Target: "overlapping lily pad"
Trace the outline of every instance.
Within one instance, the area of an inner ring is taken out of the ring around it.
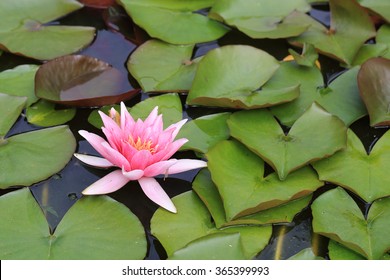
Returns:
[[[390,229],[390,198],[379,199],[372,204],[366,218],[354,201],[342,188],[337,188],[323,194],[314,201],[312,205],[313,219],[313,230],[334,240],[354,251],[369,259],[381,259],[385,253],[390,250],[390,241],[386,236]]]
[[[5,143],[4,137],[8,132],[19,116],[23,109],[26,103],[27,99],[26,97],[11,96],[9,95],[0,93],[0,111],[2,116],[0,119],[0,146]]]
[[[390,132],[385,133],[377,142],[369,154],[368,154],[359,139],[352,130],[348,130],[348,140],[346,149],[342,150],[331,157],[312,164],[319,175],[320,179],[334,183],[344,187],[357,194],[367,202],[371,202],[381,197],[390,196],[390,179],[388,175],[387,167],[390,163]]]
[[[363,6],[364,7],[368,8],[378,14],[382,17],[388,22],[390,22],[390,3],[386,0],[358,0],[359,4]]]
[[[383,44],[387,46],[387,52],[382,56],[388,59],[390,59],[390,24],[384,24],[378,29],[376,39],[376,43],[379,44]]]
[[[310,24],[308,20],[309,16],[304,13],[309,11],[310,7],[305,0],[299,0],[287,1],[279,0],[270,2],[266,0],[221,0],[215,2],[210,12],[209,17],[225,22],[229,25],[237,27],[241,31],[253,38],[283,38],[297,36],[302,33],[308,28]]]
[[[137,89],[133,89],[128,80],[127,76],[107,63],[92,57],[79,55],[70,55],[55,59],[41,66],[38,70],[35,77],[35,92],[38,97],[56,103],[75,106],[100,106],[117,103],[134,97],[140,91]]]
[[[358,83],[361,96],[367,108],[370,118],[370,126],[389,125],[390,123],[390,85],[389,81],[390,73],[390,59],[382,58],[372,58],[364,63],[361,68],[358,75]]]
[[[313,45],[309,44],[303,44],[302,54],[298,54],[297,52],[292,49],[288,50],[292,58],[291,60],[293,60],[299,65],[304,66],[311,67],[316,65],[319,69],[320,67],[318,60],[318,54],[315,49]],[[290,59],[285,58],[284,61],[289,61]]]
[[[294,124],[286,135],[276,120],[268,110],[259,110],[243,111],[234,113],[228,121],[228,125],[232,136],[237,139],[261,157],[276,170],[280,179],[284,181],[289,173],[309,163],[331,155],[346,146],[346,128],[343,122],[338,118],[330,114],[315,103],[294,123]]]
[[[44,100],[41,100],[26,109],[26,115],[28,122],[37,125],[46,127],[51,126],[60,125],[66,123],[72,119],[73,119],[76,113],[76,109],[72,108],[68,108],[58,109],[55,108],[55,104]]]
[[[223,36],[229,29],[222,24],[196,12],[197,11],[211,6],[214,1],[210,0],[195,1],[187,0],[171,0],[167,1],[161,0],[119,0],[119,2],[125,9],[135,23],[147,31],[151,37],[160,39],[166,42],[174,44],[192,44],[211,41],[215,40]]]
[[[197,60],[191,60],[194,45],[173,45],[157,40],[149,40],[135,50],[131,55],[127,63],[129,71],[141,86],[144,92],[163,91],[188,91],[191,87],[194,75],[197,68]]]
[[[24,0],[16,2],[11,0],[5,0],[0,2],[0,17],[2,20],[2,24],[0,28],[0,47],[5,50],[14,53],[42,60],[46,60],[75,52],[90,44],[94,37],[95,29],[91,27],[71,26],[49,26],[44,24],[64,16],[83,7],[78,1],[72,0],[61,0],[57,1],[45,0]]]
[[[167,253],[168,257],[191,259],[200,257],[206,259],[221,256],[219,252],[210,251],[210,246],[216,248],[226,248],[229,244],[233,247],[230,252],[229,258],[239,259],[243,257],[246,259],[251,259],[266,246],[271,235],[272,231],[271,226],[259,226],[231,227],[219,230],[215,226],[211,221],[210,215],[206,208],[196,194],[190,191],[177,196],[172,199],[178,211],[177,214],[173,214],[160,208],[154,214],[151,221],[151,232],[160,241]],[[239,233],[239,240],[234,237],[234,233]],[[213,244],[210,244],[210,240],[213,240]],[[231,243],[233,237],[234,243]]]
[[[3,195],[0,199],[0,218],[2,222],[0,226],[0,259],[37,259],[41,260],[52,259],[63,259],[143,259],[146,253],[147,244],[143,227],[139,220],[123,205],[106,196],[85,197],[76,202],[66,214],[56,229],[54,233],[50,233],[45,216],[28,188],[26,188]]]
[[[329,3],[331,11],[331,25],[329,30],[324,25],[311,18],[311,25],[308,30],[299,36],[291,39],[290,42],[295,45],[302,45],[305,43],[313,44],[319,52],[341,61],[347,65],[351,64],[358,51],[365,42],[376,35],[373,23],[366,10],[359,5],[355,0],[346,0],[342,1],[334,0],[329,0]]]

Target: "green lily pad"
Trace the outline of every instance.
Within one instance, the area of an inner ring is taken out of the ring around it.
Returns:
[[[390,3],[386,0],[358,0],[359,4],[364,7],[368,8],[378,14],[382,17],[388,22],[390,22]]]
[[[345,71],[341,74],[328,85],[324,87],[323,77],[320,70],[316,67],[306,67],[300,66],[294,61],[281,63],[281,66],[265,87],[273,88],[283,86],[285,87],[293,85],[297,80],[300,81],[300,93],[299,97],[291,102],[271,107],[271,111],[279,120],[283,124],[290,127],[312,104],[315,101],[330,113],[340,118],[348,126],[360,118],[366,115],[367,111],[363,102],[361,99],[357,82],[357,75],[360,67],[355,67]]]
[[[91,27],[53,26],[45,26],[44,24],[66,15],[83,7],[78,1],[70,0],[51,1],[49,0],[34,0],[30,1],[24,0],[16,2],[9,0],[4,0],[0,5],[0,17],[2,20],[2,24],[0,28],[0,46],[5,50],[14,53],[42,60],[47,60],[78,51],[91,43],[94,37],[95,29]]]
[[[390,59],[390,24],[383,24],[378,30],[377,32],[376,41],[377,44],[385,44],[387,47],[387,52],[382,56],[388,59]]]
[[[386,133],[378,140],[368,156],[362,143],[352,130],[348,130],[348,137],[346,149],[340,151],[331,157],[320,161],[313,164],[321,180],[328,181],[344,187],[357,194],[367,202],[371,202],[381,197],[390,196],[390,191],[389,187],[390,183],[387,167],[390,163],[390,145],[388,144],[390,140],[390,132]]]
[[[0,197],[0,218],[2,222],[0,226],[0,259],[33,259],[44,260],[49,259],[66,260],[73,259],[77,260],[84,259],[141,259],[145,257],[147,244],[143,227],[139,220],[122,204],[106,196],[94,196],[84,197],[77,201],[64,216],[54,233],[50,233],[48,224],[42,211],[27,187],[23,189],[9,193]]]
[[[276,120],[269,111],[261,110],[242,111],[233,114],[228,121],[228,125],[232,136],[237,139],[262,158],[276,170],[280,179],[284,180],[290,172],[310,163],[331,155],[346,146],[346,128],[343,122],[338,118],[330,114],[315,103],[313,104],[294,124],[286,135]]]
[[[304,0],[300,0],[288,1],[278,0],[270,2],[265,0],[221,0],[215,2],[210,12],[209,17],[222,21],[231,26],[234,26],[244,33],[253,38],[283,38],[297,36],[305,31],[310,26],[307,19],[310,17],[303,13],[310,11],[310,5]]]
[[[329,258],[332,260],[363,260],[367,259],[362,256],[362,255],[357,253],[352,250],[349,249],[337,242],[333,240],[329,240],[328,250]]]
[[[289,260],[324,260],[324,258],[317,256],[314,254],[312,248],[308,248],[301,250],[301,251],[289,258]]]
[[[0,158],[5,159],[0,161],[0,188],[4,189],[11,186],[29,186],[34,183],[41,181],[58,172],[68,163],[76,149],[76,141],[72,133],[67,126],[60,126],[56,127],[50,128],[20,134],[3,139],[0,145]]]
[[[157,40],[149,40],[136,49],[131,55],[127,63],[128,70],[141,86],[144,92],[165,91],[187,91],[190,89],[197,67],[197,60],[191,60],[194,45],[173,45]]]
[[[36,125],[45,127],[59,125],[63,124],[73,119],[76,113],[76,109],[73,108],[56,110],[55,108],[55,104],[48,102],[44,100],[41,100],[26,109],[26,115],[28,122]]]
[[[192,105],[199,105],[249,109],[269,106],[290,101],[298,97],[299,93],[299,83],[288,87],[285,87],[257,90],[267,82],[279,67],[279,62],[267,53],[261,50],[250,46],[238,45],[232,45],[226,46],[209,51],[198,64],[198,68],[191,88],[187,98],[187,104]]]
[[[151,233],[156,236],[163,246],[167,253],[168,257],[174,256],[174,253],[188,245],[188,247],[195,247],[190,242],[194,241],[197,251],[201,250],[202,258],[211,258],[215,253],[207,249],[202,243],[206,240],[213,240],[219,243],[212,246],[223,246],[220,239],[216,240],[212,237],[205,237],[218,233],[223,233],[227,234],[240,233],[241,244],[235,243],[238,246],[242,246],[242,252],[246,259],[251,259],[266,246],[271,236],[272,230],[271,226],[261,226],[231,227],[224,229],[217,229],[211,221],[210,215],[206,208],[196,194],[191,191],[176,196],[172,199],[178,211],[177,214],[173,214],[161,208],[156,211],[151,220]],[[241,254],[239,250],[235,249],[236,253]],[[203,237],[206,239],[197,240]],[[182,252],[177,253],[182,255]]]
[[[298,54],[297,52],[292,49],[287,50],[289,51],[289,52],[292,56],[295,62],[299,65],[304,66],[311,67],[315,66],[316,62],[318,59],[318,54],[315,49],[313,45],[304,43],[303,47],[302,54]]]
[[[390,125],[390,114],[389,110],[390,106],[390,85],[387,80],[390,76],[390,59],[382,58],[373,58],[368,60],[362,65],[358,75],[358,84],[360,91],[361,97],[365,104],[370,118],[370,126]]]
[[[230,113],[225,112],[216,114],[203,116],[189,122],[184,125],[180,131],[177,137],[180,138],[187,138],[189,141],[181,147],[181,150],[193,150],[201,153],[205,153],[212,147],[220,141],[228,139],[230,135],[229,129],[226,122],[229,117],[230,117]]]
[[[312,205],[313,221],[313,230],[316,232],[340,243],[346,247],[360,254],[369,259],[381,259],[386,252],[390,250],[390,241],[387,237],[390,227],[390,198],[377,199],[370,208],[366,219],[363,214],[352,198],[342,188],[338,187],[323,194],[314,201]]]
[[[227,140],[220,142],[216,145],[206,154],[211,177],[219,192],[222,199],[227,221],[229,221],[267,209],[271,208],[301,197],[306,196],[313,192],[324,184],[317,179],[317,174],[309,168],[304,168],[292,174],[284,181],[280,181],[275,173],[271,174],[264,178],[264,163],[261,158],[236,141]]]
[[[147,31],[151,37],[160,39],[171,44],[192,44],[211,41],[215,40],[223,36],[229,29],[220,23],[198,13],[194,12],[204,8],[210,7],[214,1],[208,0],[199,1],[183,0],[172,0],[168,1],[156,0],[119,0],[119,2],[125,9],[135,23]]]
[[[26,97],[11,96],[9,95],[0,93],[0,111],[2,115],[0,119],[0,148],[4,140],[3,138],[8,132],[19,116],[23,109],[26,103],[27,99]]]
[[[34,78],[39,66],[37,65],[20,65],[14,68],[4,71],[0,73],[0,92],[16,96],[24,96],[28,98],[26,105],[27,107],[36,102],[39,99],[35,96],[34,89]]]
[[[329,29],[314,19],[311,19],[311,25],[308,30],[299,36],[291,39],[290,42],[294,45],[302,45],[305,43],[309,43],[314,45],[318,51],[322,53],[338,60],[348,65],[350,65],[361,47],[366,41],[376,35],[374,25],[365,9],[364,9],[354,0],[346,0],[342,1],[336,0],[329,0],[329,2],[331,13],[331,25]]]
[[[182,106],[179,95],[175,93],[166,94],[148,98],[138,103],[131,108],[128,109],[133,118],[136,119],[140,118],[144,120],[150,113],[154,107],[158,106],[158,112],[163,115],[164,128],[168,127],[169,125],[177,122],[182,119]],[[99,129],[104,125],[99,114],[98,115],[98,110],[94,110],[90,115],[87,121]],[[100,110],[108,115],[109,110],[113,107],[120,113],[120,107],[117,105],[111,105],[109,106],[105,106],[99,109]]]
[[[371,58],[378,57],[383,57],[387,54],[389,50],[389,46],[383,43],[378,43],[378,42],[375,44],[366,44],[361,47],[358,52],[353,61],[351,65],[355,66],[356,65],[360,65],[364,63],[366,61]]]
[[[216,186],[211,179],[211,175],[208,169],[203,169],[197,175],[193,183],[193,189],[198,195],[208,209],[212,216],[217,228],[221,228],[234,225],[264,225],[278,223],[291,223],[297,213],[301,212],[303,208],[307,207],[311,200],[311,195],[306,196],[298,199],[293,200],[275,207],[260,211],[254,214],[242,217],[229,221],[227,221],[222,199]]]
[[[128,80],[127,76],[107,63],[92,57],[80,55],[68,55],[50,61],[41,66],[38,70],[35,77],[35,92],[38,97],[56,103],[74,106],[100,106],[117,103],[131,98],[138,94],[139,89],[133,89]]]

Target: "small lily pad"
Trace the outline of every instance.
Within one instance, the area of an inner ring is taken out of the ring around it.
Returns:
[[[75,203],[65,215],[53,233],[49,233],[49,226],[41,209],[28,188],[23,189],[9,193],[0,197],[0,218],[2,222],[0,226],[0,259],[9,259],[67,260],[94,259],[143,259],[146,253],[147,244],[143,227],[135,215],[125,206],[106,196],[94,196],[84,197]]]
[[[390,59],[382,58],[373,58],[368,60],[362,65],[358,75],[358,83],[362,100],[363,100],[367,108],[370,119],[370,126],[390,125],[390,85],[388,82],[390,75]]]
[[[390,250],[390,241],[386,236],[390,229],[390,198],[379,199],[372,204],[366,218],[354,201],[342,188],[338,188],[328,191],[317,198],[312,204],[313,222],[313,228],[314,232],[324,235],[340,243],[344,246],[360,254],[369,259],[381,259],[386,252]]]
[[[0,119],[0,148],[3,143],[3,138],[8,132],[19,116],[23,109],[26,103],[27,99],[26,97],[11,96],[9,95],[0,93],[0,111],[2,115]]]
[[[298,65],[310,67],[313,67],[316,63],[318,59],[318,54],[315,49],[313,45],[309,44],[304,44],[303,47],[302,54],[298,54],[297,52],[292,49],[288,50],[291,55]]]
[[[55,108],[55,104],[44,100],[41,100],[26,109],[26,115],[28,122],[37,125],[46,127],[51,126],[60,125],[65,123],[73,119],[76,113],[76,109],[72,108],[56,110]]]
[[[35,77],[35,92],[38,97],[56,103],[74,106],[100,106],[117,103],[133,97],[140,91],[131,87],[127,77],[115,68],[104,62],[92,57],[79,55],[70,55],[52,60],[41,66],[38,70]]]
[[[268,110],[259,110],[243,111],[232,114],[228,121],[228,125],[232,136],[237,139],[262,158],[277,171],[278,175],[281,180],[285,180],[289,173],[303,166],[322,158],[330,156],[346,146],[346,128],[343,122],[338,118],[330,114],[315,103],[294,123],[294,124],[286,135],[277,121]]]

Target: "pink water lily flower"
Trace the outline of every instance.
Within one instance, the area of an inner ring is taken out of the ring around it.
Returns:
[[[143,192],[153,201],[162,207],[172,212],[176,213],[176,208],[168,196],[154,177],[158,175],[166,175],[178,173],[207,166],[206,161],[191,159],[171,159],[171,156],[178,151],[181,146],[189,140],[185,138],[174,140],[186,120],[173,124],[164,130],[163,125],[162,115],[158,115],[158,107],[154,108],[147,118],[143,121],[139,119],[135,121],[128,111],[122,101],[120,114],[113,108],[109,111],[109,116],[99,111],[101,117],[104,124],[102,130],[108,141],[97,135],[83,130],[79,130],[79,134],[85,138],[103,158],[99,157],[81,154],[74,154],[77,158],[86,164],[101,168],[120,167],[86,188],[82,193],[86,195],[107,194],[115,191],[126,185],[129,181],[138,180]]]

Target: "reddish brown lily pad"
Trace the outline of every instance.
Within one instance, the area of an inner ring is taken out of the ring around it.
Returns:
[[[80,55],[68,55],[53,60],[41,66],[38,70],[35,77],[35,93],[37,97],[56,103],[73,106],[100,106],[117,103],[134,97],[141,90],[137,89],[133,89],[126,75],[121,72],[107,63],[92,57]]]
[[[390,86],[389,82],[390,78],[390,60],[385,58],[373,58],[368,60],[362,65],[358,75],[358,84],[361,97],[367,108],[370,119],[370,125],[373,126],[390,125]]]
[[[115,4],[117,2],[114,0],[80,0],[78,1],[82,3],[86,6],[96,8],[106,8],[111,6]]]

